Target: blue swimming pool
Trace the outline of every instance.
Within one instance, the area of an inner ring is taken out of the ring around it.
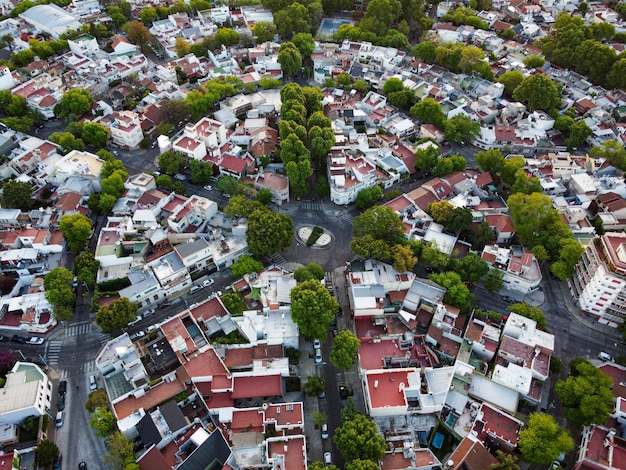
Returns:
[[[320,26],[317,33],[318,36],[331,36],[338,30],[341,25],[346,24],[351,24],[355,23],[352,20],[340,18],[324,18],[321,22]]]

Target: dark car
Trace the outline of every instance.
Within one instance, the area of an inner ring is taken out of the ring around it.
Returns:
[[[63,396],[64,395],[66,394],[67,390],[67,381],[63,380],[59,382],[59,395]]]
[[[25,344],[27,343],[27,339],[21,336],[17,335],[13,335],[11,339],[12,342],[21,344]]]
[[[340,385],[339,388],[340,399],[347,399],[348,395],[348,391],[346,386],[344,385]]]
[[[87,464],[84,462],[80,462],[78,465],[78,469],[81,470],[87,470]]]
[[[65,395],[60,395],[58,399],[57,406],[58,411],[63,411],[65,407]]]

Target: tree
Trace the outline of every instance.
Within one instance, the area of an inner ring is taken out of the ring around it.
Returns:
[[[318,461],[315,461],[308,464],[308,470],[339,470],[334,464],[326,465],[322,462]]]
[[[175,51],[178,57],[181,58],[191,53],[191,46],[189,42],[183,37],[181,36],[182,37],[177,37],[175,41]]]
[[[463,281],[475,282],[481,279],[489,272],[489,265],[476,254],[471,253],[461,259],[454,265],[454,271],[458,273]]]
[[[112,412],[104,407],[97,407],[90,417],[90,426],[95,432],[97,438],[104,438],[111,434],[111,432],[115,429],[116,423],[116,419]]]
[[[155,180],[157,187],[166,189],[171,191],[173,187],[173,183],[172,179],[169,175],[161,174]]]
[[[440,268],[445,267],[448,263],[449,259],[447,255],[439,250],[437,243],[433,241],[434,242],[426,242],[421,245],[421,258],[422,262],[430,265],[435,268]]]
[[[372,32],[381,37],[385,35],[390,27],[397,21],[403,10],[401,2],[397,0],[371,0],[368,4],[364,18],[359,22],[358,26],[363,30]]]
[[[538,178],[530,176],[522,170],[518,170],[516,173],[514,182],[510,189],[511,193],[518,193],[531,194],[537,192],[544,192],[540,182]]]
[[[357,359],[357,355],[360,344],[360,340],[350,330],[344,329],[339,332],[333,341],[333,345],[330,352],[330,359],[332,364],[336,367],[349,370]]]
[[[379,464],[371,460],[363,459],[356,459],[346,464],[345,470],[380,470]]]
[[[70,88],[63,96],[60,102],[55,106],[54,111],[55,116],[62,118],[68,118],[71,120],[76,117],[80,117],[86,114],[90,110],[94,100],[89,91],[83,88]]]
[[[506,93],[511,97],[515,91],[524,80],[524,76],[521,71],[517,70],[514,70],[503,73],[498,79],[498,82],[504,85]]]
[[[445,225],[452,215],[454,210],[454,206],[447,200],[442,200],[430,203],[427,208],[427,212],[433,219],[433,221],[439,224]]]
[[[103,125],[97,122],[88,122],[83,125],[82,130],[82,139],[87,142],[99,148],[105,147],[109,136],[109,132],[107,128]]]
[[[489,149],[485,151],[480,151],[475,154],[475,161],[484,172],[491,172],[497,174],[503,166],[505,161],[504,157],[499,149]]]
[[[74,136],[71,132],[55,132],[49,136],[48,140],[49,140],[61,146],[64,151],[68,152],[72,150],[81,150],[81,151],[85,149],[85,144],[83,140]]]
[[[525,302],[521,302],[509,306],[510,311],[518,314],[535,321],[540,329],[545,329],[547,325],[546,318],[542,311],[538,307],[532,306]]]
[[[108,437],[106,441],[109,452],[103,457],[103,460],[106,465],[113,470],[127,470],[129,465],[135,463],[134,443],[119,432],[116,431],[115,433]]]
[[[375,423],[362,414],[356,413],[352,419],[344,420],[342,426],[336,429],[333,438],[335,444],[341,453],[344,459],[349,461],[361,459],[377,461],[382,458],[387,448],[385,439],[379,434]]]
[[[390,94],[394,92],[403,91],[404,87],[402,80],[394,77],[387,80],[385,82],[383,90],[383,93],[388,96]]]
[[[293,274],[296,281],[300,283],[305,281],[314,279],[320,281],[325,278],[325,273],[323,269],[319,264],[315,263],[310,263],[306,266],[301,266],[296,269]]]
[[[143,53],[145,46],[149,43],[152,38],[152,36],[149,31],[144,24],[139,21],[135,20],[124,25],[124,31],[125,29],[127,39],[132,43],[138,46]]]
[[[615,167],[623,170],[626,169],[626,149],[619,143],[613,140],[608,140],[603,142],[601,146],[597,146],[592,148],[591,152],[592,156],[604,158]]]
[[[497,448],[495,457],[498,461],[498,463],[490,465],[489,470],[518,470],[521,468],[517,465],[518,457],[512,454],[503,451]]]
[[[4,184],[3,191],[3,206],[7,208],[16,208],[25,211],[31,209],[33,205],[32,193],[34,188],[29,184],[24,182],[13,180],[9,180]]]
[[[247,308],[246,304],[239,293],[235,292],[227,292],[222,295],[221,300],[224,305],[229,312],[234,316],[241,316]]]
[[[437,144],[432,144],[427,146],[418,148],[416,152],[416,158],[415,163],[416,169],[422,171],[426,171],[431,170],[435,167],[440,156],[440,148]]]
[[[96,278],[100,266],[100,262],[96,260],[93,253],[89,251],[83,251],[77,255],[74,261],[73,270],[74,274],[79,282],[83,282],[91,289],[95,286]]]
[[[155,7],[147,7],[142,9],[140,15],[142,23],[147,26],[151,26],[153,22],[157,20],[158,19],[158,15]]]
[[[445,122],[444,128],[446,140],[459,143],[465,141],[469,142],[475,139],[480,132],[480,124],[477,122],[472,120],[469,116],[462,114],[458,114]]]
[[[410,246],[400,244],[396,244],[391,251],[392,258],[393,262],[393,268],[398,272],[407,272],[412,271],[414,267],[418,260]]]
[[[435,100],[431,98],[424,98],[418,102],[410,109],[410,113],[417,117],[424,123],[428,123],[433,124],[439,128],[443,129],[446,117],[439,103]]]
[[[292,42],[282,43],[279,49],[278,57],[278,61],[284,74],[289,77],[295,76],[300,72],[302,65],[302,57],[297,47]]]
[[[257,201],[264,205],[264,206],[268,206],[269,204],[272,200],[273,196],[271,191],[267,188],[263,188],[257,192]]]
[[[284,214],[278,214],[266,208],[262,208],[254,211],[248,218],[248,228],[246,234],[249,252],[256,256],[260,257],[280,251],[291,245],[294,234],[294,228],[292,219],[288,216]]]
[[[485,288],[490,292],[496,292],[500,290],[504,287],[503,279],[504,273],[498,269],[492,268],[488,272],[485,276],[483,284]]]
[[[263,43],[272,40],[277,33],[277,29],[274,23],[262,21],[255,23],[253,31],[258,43]]]
[[[327,330],[337,311],[339,306],[335,298],[331,296],[326,288],[318,280],[309,280],[296,285],[291,291],[291,307],[292,319],[298,326],[302,334],[307,338],[315,338],[324,339],[327,334]]]
[[[524,461],[533,464],[544,464],[549,463],[557,459],[560,454],[570,452],[574,446],[574,442],[567,430],[560,427],[553,416],[543,413],[532,413],[529,418],[527,426],[520,431],[518,444]]]
[[[468,312],[471,310],[473,303],[473,297],[468,288],[463,282],[458,273],[449,271],[444,273],[433,273],[427,278],[447,289],[444,298],[444,302],[460,308],[462,312]]]
[[[523,157],[519,156],[505,159],[500,171],[500,175],[503,182],[509,185],[513,185],[518,171],[525,165],[525,161]]]
[[[242,255],[236,263],[231,266],[231,271],[233,275],[236,279],[242,278],[245,274],[258,273],[263,270],[263,263],[260,262],[248,255]]]
[[[291,134],[281,141],[281,145],[280,156],[281,160],[285,165],[290,162],[298,162],[304,160],[310,160],[310,153],[306,147],[296,134]]]
[[[300,53],[303,60],[304,59],[309,60],[314,50],[315,46],[315,40],[311,34],[307,32],[303,32],[295,34],[292,38],[292,43],[296,46]]]
[[[199,160],[192,159],[190,163],[191,175],[191,179],[192,183],[201,185],[205,185],[209,183],[211,179],[213,173],[213,169],[211,163]]]
[[[115,172],[106,178],[102,179],[101,183],[101,187],[102,195],[108,194],[113,196],[117,199],[122,195],[124,191],[124,187],[125,179],[124,174],[119,172]]]
[[[350,247],[352,251],[355,255],[364,257],[365,258],[372,258],[380,260],[388,259],[391,255],[391,247],[386,241],[374,238],[370,235],[366,235],[361,237],[353,237]]]
[[[71,319],[74,313],[71,307],[75,300],[75,296],[72,290],[72,286],[73,276],[72,272],[62,267],[56,267],[45,275],[44,280],[45,297],[53,306],[55,317],[58,321],[65,321]]]
[[[396,213],[390,207],[384,206],[375,206],[354,218],[352,233],[353,237],[362,237],[370,234],[373,238],[383,240],[390,243],[395,243],[404,238],[404,225]]]
[[[99,325],[103,332],[108,333],[122,328],[135,318],[139,305],[130,303],[129,298],[121,297],[112,302],[108,305],[99,308],[96,314],[96,323]]]
[[[246,218],[257,209],[263,209],[264,207],[260,202],[248,199],[241,195],[235,195],[229,199],[228,205],[224,208],[224,212],[227,216],[234,217],[244,217]]]
[[[167,151],[159,156],[158,163],[159,169],[163,172],[170,174],[174,174],[178,173],[186,161],[185,157],[181,154],[176,152],[171,151]]]
[[[223,27],[218,29],[214,36],[214,38],[219,46],[225,45],[223,46],[229,47],[235,45],[239,43],[240,39],[239,33],[230,28]]]
[[[538,68],[542,67],[545,63],[545,59],[540,55],[530,55],[524,59],[524,65],[529,69]]]
[[[417,44],[413,50],[415,56],[420,58],[428,63],[433,63],[435,60],[435,44],[429,41],[424,41]]]
[[[569,136],[565,142],[569,150],[570,149],[574,149],[580,146],[593,132],[587,125],[584,120],[579,120],[572,124],[569,128]]]
[[[303,388],[306,394],[309,396],[315,397],[320,395],[324,392],[325,388],[325,383],[324,379],[318,377],[313,375],[308,377],[307,381],[304,385]]]
[[[572,368],[575,375],[571,375],[565,380],[559,381],[555,386],[555,391],[563,405],[566,418],[575,425],[582,426],[605,423],[614,409],[614,398],[611,390],[613,379],[587,361],[583,360],[574,364],[570,363],[570,368]]]
[[[535,74],[525,78],[521,84],[516,88],[513,94],[513,98],[522,102],[527,103],[530,111],[541,109],[545,111],[550,111],[556,108],[559,108],[561,103],[560,88],[552,79],[542,74]]]
[[[300,197],[304,195],[308,192],[307,178],[309,178],[313,173],[309,159],[304,159],[297,162],[291,161],[286,164],[285,168],[293,194],[297,197]]]
[[[116,195],[105,193],[100,195],[99,203],[98,204],[99,212],[103,214],[107,214],[112,210],[116,203],[118,198]]]
[[[355,202],[356,206],[360,209],[367,209],[374,206],[382,197],[382,190],[379,185],[361,190],[357,195]]]
[[[109,403],[107,394],[105,390],[101,389],[97,389],[89,394],[88,399],[85,403],[85,407],[91,414],[98,408],[102,408],[106,409]]]
[[[37,459],[38,465],[43,467],[47,467],[53,464],[55,460],[59,457],[59,449],[56,444],[44,438],[37,446],[35,451]]]

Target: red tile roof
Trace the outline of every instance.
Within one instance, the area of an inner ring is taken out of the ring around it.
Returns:
[[[234,389],[232,395],[232,399],[258,398],[279,396],[283,396],[282,378],[279,373],[278,375],[234,377]]]

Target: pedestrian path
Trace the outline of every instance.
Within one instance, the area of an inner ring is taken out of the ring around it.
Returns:
[[[60,349],[61,351],[62,340],[52,340],[47,342],[46,352],[45,353],[48,364],[53,365],[58,364]]]
[[[301,201],[301,209],[306,210],[322,211],[324,210],[324,206],[322,203],[316,202],[303,201],[302,203]]]
[[[267,258],[275,265],[283,267],[287,261],[281,253],[275,253],[273,254],[268,256]]]
[[[66,328],[63,333],[63,337],[68,338],[66,337],[80,336],[88,334],[93,332],[94,328],[92,324],[88,322],[80,324],[73,325]]]
[[[342,213],[336,217],[338,219],[347,222],[351,225],[353,223],[354,217],[350,212],[344,212]]]

